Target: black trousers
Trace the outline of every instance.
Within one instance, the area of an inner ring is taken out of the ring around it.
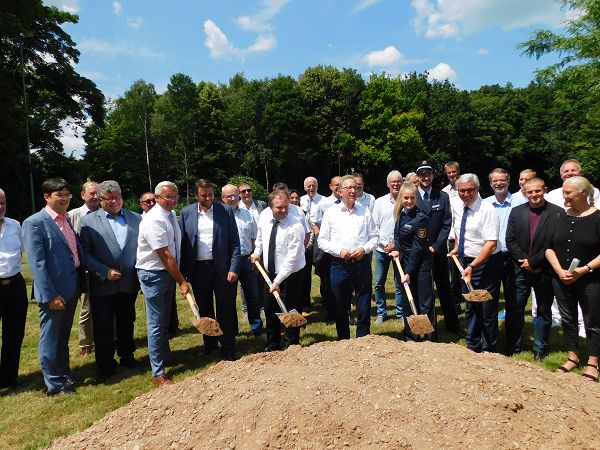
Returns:
[[[302,296],[301,300],[302,310],[307,311],[311,310],[311,298],[312,276],[313,249],[312,247],[308,250],[305,250],[305,258],[306,264],[304,268],[304,276],[302,286]]]
[[[441,308],[443,312],[446,329],[450,332],[455,333],[459,333],[461,328],[456,308],[456,303],[460,304],[460,301],[457,302],[455,295],[450,283],[449,260],[446,254],[438,252],[433,255],[433,276]]]
[[[21,346],[23,341],[28,303],[25,282],[20,273],[8,279],[1,280],[0,289],[0,318],[2,322],[2,347],[0,357],[0,387],[8,386],[16,381],[19,367]]]
[[[333,292],[331,286],[330,277],[331,255],[325,252],[322,256],[315,269],[315,273],[320,277],[320,292],[322,301],[322,305],[325,311],[325,321],[330,322],[335,321],[335,308]]]
[[[135,350],[134,335],[134,325],[136,317],[135,304],[137,293],[118,293],[113,295],[101,296],[91,293],[90,298],[92,313],[96,359],[96,363],[100,373],[110,375],[115,369],[114,355],[116,351],[120,358],[132,358]]]

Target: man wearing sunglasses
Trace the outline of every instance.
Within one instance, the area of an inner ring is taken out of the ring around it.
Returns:
[[[260,214],[267,206],[266,202],[261,200],[257,200],[253,199],[253,192],[251,187],[247,182],[243,182],[238,185],[238,188],[240,193],[241,201],[239,204],[240,208],[248,210],[251,214],[255,222],[258,224],[258,218]]]
[[[140,202],[139,204],[142,210],[142,217],[146,217],[145,216],[148,212],[156,203],[155,195],[151,192],[144,192],[140,197]]]

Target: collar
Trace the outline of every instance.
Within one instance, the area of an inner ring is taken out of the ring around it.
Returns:
[[[46,205],[44,209],[50,216],[52,219],[53,220],[55,221],[57,217],[61,217],[63,220],[67,220],[68,216],[68,214],[67,213],[63,214],[60,214],[53,210],[50,206]]]
[[[424,193],[427,193],[431,199],[432,186],[430,186],[428,190],[424,190],[420,187],[418,187],[419,194],[421,195],[421,198],[424,198]]]
[[[118,216],[115,216],[103,209],[102,210],[106,215],[107,219],[116,219],[120,217],[124,217],[123,208],[121,208],[121,209],[117,215]]]
[[[493,204],[501,207],[506,205],[510,206],[511,204],[512,199],[512,195],[509,191],[507,195],[507,196],[504,201],[505,202],[500,203],[497,199],[495,195],[492,196],[492,202]]]
[[[464,207],[468,207],[469,210],[474,211],[479,208],[480,205],[482,201],[482,198],[479,196],[478,195],[476,199],[470,206],[466,205],[463,201],[463,205]]]
[[[214,203],[210,205],[212,206],[205,212],[201,211],[199,202],[197,205],[198,214],[203,215],[209,214],[213,212]]]

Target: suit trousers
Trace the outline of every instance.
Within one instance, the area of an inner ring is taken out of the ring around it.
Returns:
[[[502,268],[502,256],[499,252],[490,256],[487,261],[476,267],[472,272],[472,276],[471,281],[475,289],[486,289],[492,296],[492,300],[481,302],[475,302],[467,301],[465,313],[467,331],[467,347],[472,350],[478,352],[484,351],[495,352],[498,339],[498,306],[500,279]],[[466,284],[462,282],[463,294],[468,292]],[[464,258],[465,265],[471,262],[475,258]]]
[[[447,331],[454,333],[459,333],[461,328],[456,308],[457,302],[455,298],[455,294],[450,283],[450,275],[448,265],[449,261],[447,255],[442,252],[437,252],[433,254],[433,276],[441,308],[444,316],[444,320]]]
[[[73,377],[69,364],[69,349],[68,344],[78,297],[79,297],[79,287],[76,288],[76,295],[72,298],[66,300],[66,308],[63,310],[53,310],[49,308],[48,303],[39,303],[40,330],[39,345],[40,364],[46,387],[49,394],[55,394],[65,389],[67,381]]]
[[[334,297],[330,282],[331,260],[331,255],[327,253],[324,253],[315,268],[315,272],[320,278],[320,292],[322,304],[325,311],[325,322],[332,322],[335,320]]]
[[[120,358],[132,358],[135,350],[134,336],[135,304],[137,293],[122,293],[106,296],[99,296],[92,293],[90,297],[94,327],[94,339],[96,347],[96,363],[100,373],[109,374],[114,371],[114,359],[115,349]],[[116,343],[114,338],[116,333]]]
[[[94,344],[94,336],[92,312],[89,293],[86,292],[81,294],[79,300],[80,306],[79,321],[78,319],[79,329],[79,347],[84,348],[91,348]]]
[[[265,284],[263,295],[263,299],[265,307],[265,314],[268,346],[272,346],[276,348],[285,349],[289,346],[299,344],[299,328],[285,328],[283,338],[281,335],[281,323],[276,313],[281,312],[280,308],[275,299],[269,292],[269,287]],[[280,286],[280,296],[288,311],[294,309],[301,310],[302,299],[301,290],[306,267],[286,277]],[[275,278],[275,274],[269,274],[271,279]]]
[[[20,272],[18,274],[6,280],[9,284],[0,285],[0,318],[2,322],[2,347],[0,357],[0,387],[8,386],[17,380],[21,348],[23,342],[28,304],[25,282]]]
[[[313,248],[312,246],[310,249],[305,250],[305,258],[306,264],[303,271],[304,275],[303,281],[301,289],[302,290],[301,307],[303,311],[310,311],[311,307],[311,299],[312,277]]]
[[[222,351],[225,356],[233,356],[235,349],[235,339],[238,333],[238,326],[236,306],[236,285],[220,278],[215,269],[213,261],[196,261],[191,282],[201,317],[209,317],[217,320],[223,332],[223,336],[217,337],[204,335],[203,338],[206,351],[216,349],[217,343],[221,343]]]
[[[435,304],[435,300],[433,295],[432,274],[432,258],[427,258],[424,262],[419,265],[409,274],[411,279],[410,286],[416,308],[417,308],[417,314],[426,314],[434,328],[434,332],[427,334],[424,339],[434,342],[437,342],[437,333]],[[406,312],[404,316],[404,335],[407,341],[421,341],[420,337],[412,333],[408,324],[407,317],[413,314],[406,294],[404,297],[404,309]],[[403,265],[406,266],[407,261],[403,260]]]

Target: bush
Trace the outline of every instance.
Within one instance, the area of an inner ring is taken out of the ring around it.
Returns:
[[[253,198],[262,200],[267,201],[269,192],[256,180],[251,177],[243,175],[235,175],[229,178],[228,183],[232,184],[237,186],[243,182],[248,183],[251,187],[253,191]]]

